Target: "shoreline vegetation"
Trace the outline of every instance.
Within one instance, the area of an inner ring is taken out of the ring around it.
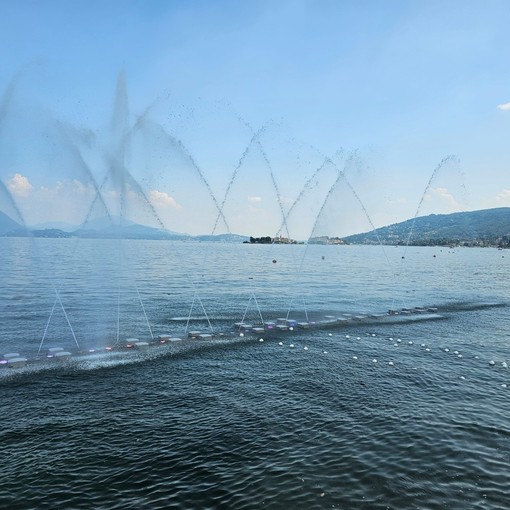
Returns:
[[[69,230],[54,228],[37,229],[32,227],[24,228],[0,210],[0,237],[68,238],[164,240],[175,240],[195,242],[206,241],[251,244],[283,244],[287,245],[304,244],[331,245],[374,245],[407,246],[472,247],[489,247],[503,249],[510,249],[510,207],[439,215],[434,214],[416,218],[363,233],[342,237],[316,236],[304,241],[281,236],[272,237],[268,236],[256,237],[234,234],[200,235],[195,236],[131,223],[127,225],[122,224],[103,226],[93,229],[82,226]]]

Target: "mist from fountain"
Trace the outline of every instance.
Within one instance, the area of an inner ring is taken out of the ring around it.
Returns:
[[[264,211],[258,204],[265,203],[271,211],[275,238],[284,234],[291,240],[304,230],[303,219],[310,224],[308,238],[334,234],[339,225],[364,222],[370,230],[375,228],[367,208],[349,177],[349,173],[358,172],[363,164],[360,154],[341,151],[333,157],[320,156],[322,160],[316,167],[309,163],[310,177],[289,183],[278,179],[280,166],[270,146],[277,126],[271,121],[255,131],[244,121],[251,135],[218,193],[197,156],[179,136],[161,122],[153,119],[156,108],[155,102],[148,107],[131,124],[125,74],[121,71],[116,87],[111,123],[106,135],[101,137],[99,132],[81,129],[56,119],[45,109],[27,112],[28,108],[22,109],[24,115],[15,120],[16,86],[9,87],[2,101],[0,130],[7,125],[8,141],[15,140],[17,149],[22,153],[23,143],[18,138],[21,123],[36,117],[35,130],[43,130],[53,150],[41,150],[38,143],[30,156],[12,159],[33,183],[37,181],[36,174],[30,174],[30,163],[40,156],[56,179],[61,178],[61,182],[80,182],[88,200],[87,207],[81,207],[81,229],[104,217],[117,234],[109,242],[116,249],[100,254],[96,252],[88,268],[76,267],[74,281],[59,268],[58,257],[74,261],[80,251],[89,249],[87,240],[78,238],[72,242],[72,250],[58,256],[46,290],[53,303],[47,319],[41,344],[62,333],[63,328],[54,324],[57,312],[61,313],[64,325],[70,329],[75,343],[103,341],[113,338],[120,343],[123,329],[138,316],[153,339],[154,313],[146,303],[143,279],[139,275],[139,256],[123,241],[124,229],[133,220],[148,222],[161,230],[168,230],[168,223],[156,206],[153,191],[163,194],[169,204],[173,188],[187,187],[186,193],[176,196],[201,212],[202,225],[208,223],[212,235],[222,227],[232,235],[231,221],[238,225],[244,214],[240,197],[253,197],[253,215]],[[240,316],[262,322],[264,314],[273,306],[271,299],[278,295],[277,308],[287,308],[287,318],[298,295],[307,321],[309,308],[306,286],[314,270],[322,278],[328,262],[317,265],[315,246],[287,246],[285,252],[273,245],[258,251],[259,263],[246,271],[241,268],[237,276]],[[212,332],[218,296],[212,296],[204,274],[211,274],[220,258],[213,250],[204,250],[202,260],[196,265],[184,262],[191,306],[187,315],[186,333],[197,309]],[[86,275],[98,286],[96,292],[106,294],[105,306],[94,314],[95,327],[87,324],[77,314],[86,301],[80,294],[80,278]],[[15,217],[22,218],[30,204],[22,197],[16,199],[2,181],[3,208],[10,207]],[[265,275],[268,271],[277,276],[280,282],[277,290],[264,288]],[[6,158],[0,162],[3,178],[14,168]],[[417,215],[437,173],[436,168],[418,205]],[[236,258],[243,260],[245,247],[238,245]],[[182,212],[173,204],[176,221]],[[340,285],[342,275],[334,275]],[[343,160],[342,168],[334,159]],[[195,187],[190,186],[190,179],[194,179]],[[382,246],[387,263],[391,265]],[[279,252],[277,264],[274,255]]]

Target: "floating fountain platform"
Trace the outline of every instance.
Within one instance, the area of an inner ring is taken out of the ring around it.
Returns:
[[[33,359],[27,359],[18,352],[11,352],[4,354],[0,360],[0,366],[12,368],[22,368],[35,363],[50,363],[54,362],[87,359],[91,356],[113,356],[123,352],[144,352],[148,350],[157,350],[163,352],[171,352],[178,346],[191,345],[190,341],[194,342],[208,342],[238,340],[240,336],[247,342],[266,334],[279,336],[292,334],[296,330],[339,328],[372,324],[378,325],[444,319],[444,315],[437,313],[437,308],[416,307],[411,309],[390,310],[386,313],[372,314],[351,314],[347,313],[337,315],[312,313],[308,316],[306,321],[299,322],[295,319],[287,317],[251,324],[240,322],[234,323],[234,331],[230,329],[224,332],[204,332],[196,330],[187,332],[187,338],[174,337],[170,334],[162,334],[147,341],[136,338],[128,338],[124,341],[110,346],[82,351],[69,351],[61,347],[52,347],[47,350],[46,356],[37,357]]]
[[[13,353],[7,353],[3,355],[3,359],[0,360],[0,364],[9,368],[21,368],[25,367],[28,361],[27,358],[22,357],[19,353]]]

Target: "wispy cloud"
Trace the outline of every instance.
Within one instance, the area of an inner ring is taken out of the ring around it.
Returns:
[[[454,212],[462,210],[462,208],[453,195],[449,192],[447,188],[437,187],[439,188],[432,188],[429,192],[424,198],[428,201],[436,200],[438,204],[442,204],[446,206],[448,212]]]
[[[508,103],[505,103],[497,105],[497,108],[501,110],[506,111],[510,110],[510,102],[506,102]]]
[[[510,189],[503,189],[496,197],[496,202],[500,204],[510,204]]]
[[[252,197],[247,197],[248,202],[252,203],[253,204],[257,204],[262,202],[262,198],[259,196],[250,196]]]

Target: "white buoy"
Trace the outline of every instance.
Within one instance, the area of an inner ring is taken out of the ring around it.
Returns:
[[[304,349],[306,351],[310,350],[308,348],[308,347],[305,346]]]
[[[240,333],[239,335],[240,337],[244,337],[244,333]]]
[[[398,347],[398,344],[396,343],[395,342],[394,347]]]
[[[359,358],[357,356],[353,356],[353,360],[357,360]]]
[[[377,359],[374,358],[372,361],[373,363],[377,363]]]
[[[490,366],[494,366],[495,365],[495,361],[494,360],[490,360],[489,363]]]
[[[456,349],[454,352],[455,355],[458,355],[459,353]]]
[[[401,343],[401,339],[397,339],[397,343]]]
[[[508,364],[504,361],[502,363],[502,367],[504,368],[508,368]]]
[[[388,365],[393,366],[394,364],[391,360],[390,362],[389,360]]]
[[[259,342],[264,342],[264,340],[265,339],[261,338],[260,337]]]
[[[459,358],[463,358],[463,355],[462,354],[458,354],[457,357]]]
[[[421,347],[425,347],[427,345],[422,343],[421,346]]]
[[[361,340],[361,337],[358,337],[355,339],[360,340]]]
[[[460,377],[461,380],[465,380],[465,377],[464,376],[460,376]]]
[[[408,342],[409,345],[413,345],[413,342],[411,341]]]
[[[293,331],[295,329],[292,327],[293,326],[289,327],[289,331]]]
[[[283,346],[283,342],[279,342],[278,344],[279,346]]]
[[[328,336],[332,336],[332,333],[328,333]]]
[[[389,340],[392,341],[393,341],[393,337],[389,337]]]
[[[345,335],[345,338],[348,339],[350,338],[350,335]]]
[[[445,347],[444,352],[449,352],[449,350],[450,349],[446,348]]]
[[[294,344],[290,344],[289,347],[292,348],[294,347]]]
[[[501,386],[501,387],[506,388],[507,388],[507,384],[505,383],[504,382]]]
[[[323,354],[327,354],[328,352],[327,351],[323,351]]]
[[[430,348],[426,348],[426,350],[425,348],[426,352],[430,352]]]
[[[376,337],[376,334],[373,334],[370,336],[375,337]]]
[[[479,356],[477,355],[475,355],[475,359],[479,359]]]

